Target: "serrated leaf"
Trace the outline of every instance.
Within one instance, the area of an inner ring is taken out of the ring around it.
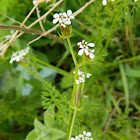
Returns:
[[[55,112],[54,111],[54,106],[50,106],[52,107],[49,107],[47,111],[45,111],[44,118],[44,122],[47,127],[51,127],[53,124],[55,120],[54,117]]]

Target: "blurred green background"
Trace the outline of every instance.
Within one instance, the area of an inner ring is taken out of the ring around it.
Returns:
[[[71,39],[75,52],[79,51],[76,43],[84,39],[88,42],[94,42],[96,46],[95,47],[96,56],[104,60],[95,62],[92,65],[88,66],[88,71],[93,75],[87,82],[85,86],[85,97],[82,101],[82,106],[84,106],[84,110],[78,114],[79,121],[77,120],[74,130],[75,134],[76,134],[85,129],[89,129],[97,140],[103,140],[103,134],[94,127],[98,128],[103,132],[105,127],[130,137],[136,136],[135,137],[140,138],[140,58],[140,1],[136,2],[132,0],[117,0],[114,2],[110,2],[105,6],[102,5],[102,0],[97,0],[88,7],[72,21],[74,35]],[[0,57],[0,140],[23,140],[26,136],[33,128],[33,122],[35,118],[43,121],[43,111],[41,104],[42,83],[40,79],[30,73],[28,69],[24,68],[19,64],[15,62],[12,64],[8,63],[13,52],[27,47],[27,43],[38,36],[25,33],[25,34],[13,42],[4,56],[5,57]],[[28,57],[30,58],[33,64],[28,67],[32,71],[35,66],[41,77],[56,86],[57,89],[61,92],[66,91],[69,95],[72,90],[73,79],[69,76],[57,73],[57,71],[49,67],[39,67],[32,56],[63,69],[68,72],[72,73],[74,66],[67,44],[64,39],[61,45],[57,40],[55,40],[44,37],[30,45],[31,49],[31,52]],[[20,22],[22,22],[33,6],[32,1],[30,0],[0,0],[0,24],[13,25],[20,26],[7,18],[4,14]],[[43,24],[46,30],[50,29],[54,26],[52,23],[54,13],[59,12],[63,12],[70,9],[74,12],[85,4],[88,0],[65,0],[44,20]],[[44,3],[39,6],[41,16],[50,9],[49,4]],[[16,31],[13,30],[0,30],[0,37],[11,35]],[[34,12],[25,25],[27,26],[37,19],[36,11]],[[33,29],[41,30],[39,24],[36,24]],[[60,32],[60,28],[53,32],[54,33]],[[107,49],[107,57],[105,51],[102,50]],[[80,59],[78,55],[76,57]]]

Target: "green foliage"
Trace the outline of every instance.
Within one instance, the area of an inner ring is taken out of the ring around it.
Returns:
[[[34,122],[34,130],[31,131],[28,135],[25,140],[37,140],[35,139],[42,140],[48,140],[52,139],[53,140],[57,140],[64,137],[65,135],[66,134],[62,131],[58,129],[54,128],[53,127],[54,120],[53,122],[54,118],[55,120],[54,115],[54,107],[51,107],[45,112],[44,117],[44,121],[45,125],[40,122],[39,120],[35,119]]]
[[[112,135],[120,140],[131,140],[131,139],[125,136],[115,132],[110,130],[106,130],[111,134],[112,134]]]
[[[118,139],[123,140],[135,140],[139,139],[140,117],[140,93],[140,68],[139,63],[140,57],[139,38],[140,34],[139,30],[140,10],[140,1],[135,2],[132,0],[121,0],[110,2],[105,6],[101,5],[102,0],[98,0],[90,5],[72,21],[73,35],[71,39],[72,45],[77,59],[79,63],[79,67],[84,65],[83,69],[92,74],[92,77],[86,80],[85,86],[81,102],[81,108],[78,109],[73,131],[73,137],[85,130],[91,132],[95,140],[103,140],[104,136],[108,140],[114,140]],[[9,64],[9,62],[12,52],[25,48],[27,43],[38,36],[30,34],[25,34],[14,42],[11,45],[3,58],[0,58],[0,139],[5,140],[23,140],[26,136],[26,140],[58,140],[64,140],[66,130],[69,125],[68,121],[69,119],[68,114],[73,111],[73,106],[71,106],[71,98],[72,94],[74,65],[71,56],[67,43],[62,39],[61,45],[57,40],[44,37],[30,45],[32,53],[28,55],[27,64],[19,64],[17,63]],[[33,6],[32,1],[26,0],[0,0],[1,7],[0,11],[12,18],[18,21],[22,22]],[[74,12],[90,0],[64,0],[59,7],[54,9],[50,15],[46,19],[43,23],[46,30],[48,30],[55,25],[52,24],[53,14],[56,12],[63,12],[70,8]],[[76,43],[84,39],[87,42],[95,42],[95,59],[91,60],[83,58],[77,54],[79,48]],[[0,24],[18,25],[1,14],[0,15]],[[50,9],[49,4],[44,3],[39,6],[41,16]],[[38,18],[35,12],[34,12],[27,22],[26,26],[30,24]],[[45,65],[46,64],[52,64],[64,70],[64,73],[53,69]],[[5,30],[0,30],[0,37],[10,34],[11,36],[13,31]],[[41,30],[39,24],[37,24],[32,28],[35,29]],[[41,64],[35,60],[37,59],[42,60],[45,64]],[[55,34],[60,33],[60,29],[58,29],[52,33]],[[105,127],[109,128],[108,133],[103,131]],[[45,110],[47,109],[43,115],[42,105]],[[126,112],[125,111],[126,105],[128,108]],[[34,130],[33,127],[33,119],[34,121]],[[41,123],[43,119],[45,123]],[[43,93],[42,90],[42,84],[43,86]]]

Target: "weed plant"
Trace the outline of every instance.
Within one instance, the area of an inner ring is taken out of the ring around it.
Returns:
[[[139,67],[140,59],[140,4],[139,0],[62,0],[13,0],[0,0],[0,68],[0,140],[85,140],[140,140],[140,65]]]

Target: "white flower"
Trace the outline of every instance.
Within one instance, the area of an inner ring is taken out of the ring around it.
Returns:
[[[61,26],[65,28],[67,26],[65,25],[70,25],[71,23],[71,19],[74,19],[74,15],[73,15],[71,10],[67,10],[67,14],[66,12],[62,13],[57,14],[59,13],[54,14],[53,19],[54,17],[53,22],[53,24],[57,24],[55,23],[59,22]]]
[[[67,18],[72,19],[74,19],[74,15],[73,15],[71,10],[69,10],[71,9],[67,10]]]
[[[88,51],[87,42],[84,41],[86,40],[82,40],[82,42],[78,42],[77,45],[80,47],[78,48],[82,48],[78,51],[78,55],[81,55],[79,56],[83,55],[84,51],[86,53]]]
[[[76,81],[76,85],[77,84],[85,82],[85,78],[90,78],[91,74],[89,73],[85,74],[87,75],[85,77],[84,71],[83,73],[81,69],[78,69],[78,79],[74,80]],[[75,73],[75,72],[76,71],[72,72]]]
[[[58,22],[62,22],[62,16],[63,18],[62,13],[57,14],[59,13],[55,13],[53,16],[54,20],[53,18],[53,24],[56,24]]]
[[[86,76],[86,78],[90,78],[92,75],[89,73],[87,73]]]
[[[107,0],[103,0],[102,3],[104,6],[107,4]]]
[[[89,132],[83,131],[83,136],[81,133],[80,135],[75,137],[76,138],[71,138],[71,140],[93,140],[93,138],[91,138],[91,133]]]
[[[90,55],[88,56],[92,59],[96,56],[92,53],[96,51],[94,49],[90,50],[92,49],[88,49],[88,51],[86,51],[86,55]]]
[[[79,77],[79,81],[82,83],[83,82],[85,82],[85,78],[84,74]]]
[[[24,58],[23,56],[24,56],[28,53],[30,48],[28,47],[24,49],[19,52],[17,52],[13,53],[11,58],[9,62],[9,63],[13,63],[13,61],[17,61],[18,62]]]
[[[134,2],[137,2],[137,0],[134,0]]]
[[[81,69],[78,69],[78,75],[83,75],[84,74]]]
[[[78,42],[77,45],[80,47],[78,48],[82,48],[78,51],[78,55],[81,55],[79,56],[83,55],[84,52],[86,56],[90,56],[88,57],[92,59],[95,57],[93,53],[94,52],[96,51],[93,49],[89,49],[89,47],[93,47],[96,45],[93,43],[89,43],[84,41],[86,40],[82,40],[82,42]]]

